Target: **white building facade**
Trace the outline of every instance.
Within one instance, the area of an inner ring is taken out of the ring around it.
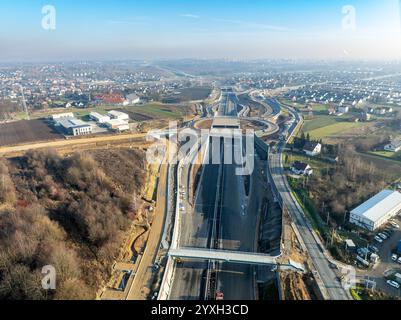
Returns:
[[[349,222],[353,224],[357,225],[370,231],[374,231],[386,224],[388,220],[400,213],[401,213],[401,195],[398,191],[388,190],[384,190],[362,204],[350,212]]]

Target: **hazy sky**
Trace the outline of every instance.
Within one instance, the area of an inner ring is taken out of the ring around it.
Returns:
[[[132,59],[177,58],[224,58],[247,59],[262,58],[397,59],[401,59],[400,7],[399,0],[262,0],[232,1],[206,0],[193,1],[163,0],[125,0],[62,0],[47,1],[29,0],[0,0],[0,61],[74,60],[89,59]],[[56,10],[56,30],[46,30],[42,28],[42,8],[46,5],[53,5]],[[345,5],[354,6],[355,16],[352,10],[345,14],[341,11]]]

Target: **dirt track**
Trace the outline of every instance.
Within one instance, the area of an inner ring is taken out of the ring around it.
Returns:
[[[64,140],[45,142],[37,143],[6,147],[0,147],[0,156],[14,156],[27,151],[32,150],[50,148],[56,148],[71,147],[75,146],[91,144],[104,143],[111,142],[109,143],[128,141],[134,139],[145,138],[147,134],[141,133],[143,134],[127,134],[108,136],[96,137],[92,137],[77,139]]]

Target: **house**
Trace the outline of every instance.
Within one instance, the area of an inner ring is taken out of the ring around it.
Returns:
[[[308,141],[303,148],[303,150],[307,155],[312,157],[320,154],[322,149],[322,145],[320,144],[321,143]]]
[[[125,113],[119,111],[113,110],[108,112],[108,116],[112,119],[117,119],[127,121],[129,121],[129,115]]]
[[[334,115],[336,113],[336,109],[333,107],[329,107],[328,110],[328,114],[330,115]]]
[[[401,195],[398,191],[388,190],[384,190],[362,204],[350,212],[349,222],[364,228],[371,231],[374,231],[382,226],[387,223],[387,221],[401,212]]]
[[[349,112],[349,106],[347,106],[341,105],[343,106],[339,106],[337,110],[337,113],[340,114],[344,114]]]
[[[302,175],[309,176],[313,173],[313,170],[308,164],[297,161],[295,161],[291,166],[290,170],[294,173],[298,175]]]
[[[360,113],[359,116],[359,120],[363,122],[369,121],[371,119],[371,115],[368,113],[364,111]]]
[[[384,145],[384,149],[385,151],[396,152],[401,151],[401,140],[395,141],[395,140],[393,141],[385,146]]]
[[[378,108],[376,109],[375,110],[375,114],[381,115],[385,115],[387,110],[386,108]]]
[[[366,113],[371,114],[375,113],[374,112],[374,108],[370,107],[368,107],[365,109]]]
[[[128,94],[123,104],[126,105],[130,105],[137,104],[141,102],[141,100],[139,96],[135,94]]]

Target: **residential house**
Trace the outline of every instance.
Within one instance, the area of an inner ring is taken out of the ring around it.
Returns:
[[[337,113],[340,114],[344,114],[349,112],[349,106],[346,106],[342,105],[337,108]]]
[[[385,151],[396,152],[401,151],[401,140],[395,141],[397,140],[393,140],[393,141],[386,145],[384,148]]]
[[[320,154],[322,149],[322,145],[320,143],[316,142],[308,141],[303,148],[303,150],[307,155],[312,157],[316,156]]]
[[[291,166],[290,170],[294,173],[298,175],[302,175],[309,176],[313,173],[313,170],[308,164],[297,161],[295,161]]]

